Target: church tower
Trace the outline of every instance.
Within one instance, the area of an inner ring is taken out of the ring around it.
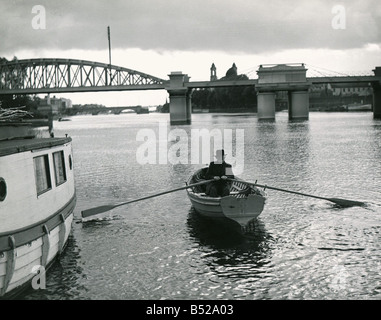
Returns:
[[[213,63],[210,69],[211,70],[210,81],[215,81],[217,80],[216,67],[214,63]]]

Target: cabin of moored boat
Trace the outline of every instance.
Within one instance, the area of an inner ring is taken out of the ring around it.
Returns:
[[[32,136],[27,126],[21,125],[22,130],[17,130],[13,123],[10,130],[2,130],[3,135],[0,139],[0,297],[6,298],[13,295],[28,284],[35,275],[33,271],[37,267],[48,268],[57,256],[61,253],[67,242],[71,229],[76,198],[74,182],[74,174],[71,137],[57,138],[36,138]],[[4,131],[8,131],[8,136],[4,137]]]

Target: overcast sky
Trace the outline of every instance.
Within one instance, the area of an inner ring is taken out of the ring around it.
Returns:
[[[253,78],[258,64],[304,62],[310,70],[332,70],[345,73],[352,72],[370,72],[376,66],[381,66],[381,0],[340,1],[322,0],[122,0],[97,1],[93,0],[38,0],[0,0],[0,56],[12,59],[16,55],[19,59],[36,58],[69,58],[108,62],[107,25],[111,28],[112,63],[167,79],[167,75],[172,71],[182,71],[190,76],[192,80],[204,80],[209,78],[211,63],[216,63],[218,76],[222,77],[234,61],[240,73],[248,73]],[[124,94],[113,93],[84,95],[70,95],[74,103],[85,103],[84,99],[96,99],[108,105],[143,104],[162,104],[163,100],[157,101],[158,92],[141,92]],[[36,19],[43,16],[41,11],[32,11],[37,4],[45,8],[46,22]],[[165,99],[167,93],[161,92],[159,99]],[[39,27],[45,27],[36,30],[36,22]]]

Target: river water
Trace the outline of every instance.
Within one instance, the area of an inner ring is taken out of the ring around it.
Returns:
[[[73,140],[77,203],[72,233],[65,253],[48,273],[45,290],[30,290],[21,295],[23,299],[381,299],[381,120],[373,120],[372,113],[311,113],[308,121],[289,121],[287,113],[279,112],[274,122],[259,122],[255,114],[192,114],[192,125],[174,127],[168,126],[168,132],[177,128],[190,137],[193,129],[244,131],[244,167],[239,176],[245,180],[276,187],[330,198],[334,197],[366,202],[366,207],[339,208],[330,202],[267,189],[267,203],[250,237],[241,237],[226,227],[203,220],[193,210],[184,190],[117,208],[91,221],[81,223],[80,214],[82,210],[106,204],[114,204],[183,186],[188,177],[202,164],[160,162],[157,156],[154,164],[142,164],[137,161],[137,151],[146,142],[137,140],[138,135],[149,131],[153,135],[157,153],[165,154],[178,140],[160,135],[160,125],[169,120],[169,114],[75,116],[70,121],[54,123],[56,136],[68,134]]]

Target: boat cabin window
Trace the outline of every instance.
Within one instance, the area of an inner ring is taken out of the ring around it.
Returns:
[[[36,181],[37,195],[39,195],[51,189],[51,179],[49,167],[49,162],[48,155],[43,155],[34,158],[34,165],[35,175]]]
[[[66,174],[64,158],[64,152],[62,151],[57,152],[53,153],[54,168],[55,172],[55,176],[56,184],[57,186],[63,183],[67,180],[66,178]]]

